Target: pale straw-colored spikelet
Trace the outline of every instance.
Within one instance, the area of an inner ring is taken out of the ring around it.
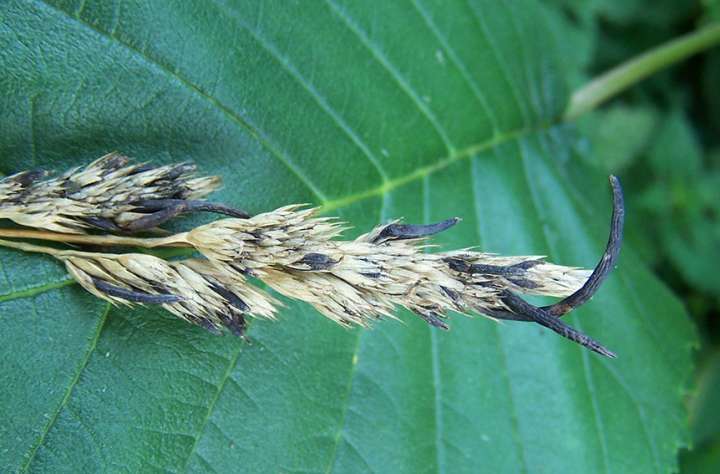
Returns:
[[[72,169],[58,176],[45,179],[46,173],[41,171],[23,172],[0,179],[0,218],[10,219],[21,225],[66,233],[83,233],[93,227],[108,230],[122,230],[127,224],[155,210],[146,207],[147,203],[194,200],[202,198],[220,186],[220,177],[194,177],[195,166],[187,163],[159,166],[152,166],[145,164],[129,164],[128,158],[112,152],[82,168]]]
[[[56,255],[66,266],[71,276],[84,288],[91,293],[114,304],[130,305],[141,304],[158,304],[182,319],[215,332],[225,327],[237,335],[242,335],[246,325],[245,316],[273,318],[277,302],[258,288],[250,285],[241,277],[221,272],[203,260],[193,259],[171,262],[147,254],[98,254],[68,251]]]
[[[275,265],[288,265],[298,260],[300,250],[308,254],[314,248],[326,248],[331,239],[339,235],[343,229],[340,223],[330,218],[315,216],[317,209],[302,209],[302,205],[291,205],[245,219],[231,218],[221,219],[196,228],[187,233],[185,239],[209,259],[232,266],[238,271],[252,273],[254,269]]]
[[[381,293],[366,291],[339,278],[328,272],[305,272],[289,269],[278,269],[274,267],[267,267],[260,271],[258,276],[274,290],[288,297],[307,302],[317,309],[321,314],[338,323],[345,326],[358,325],[366,328],[371,321],[382,316],[393,317],[394,304]]]
[[[355,324],[366,326],[380,317],[392,315],[396,306],[406,307],[433,325],[447,327],[443,321],[450,311],[488,315],[508,309],[501,300],[501,292],[509,288],[528,294],[566,296],[580,288],[591,272],[546,263],[539,257],[503,257],[466,250],[446,253],[426,253],[425,246],[426,232],[415,235],[412,231],[432,226],[406,226],[397,221],[382,225],[352,241],[333,240],[343,231],[343,222],[315,217],[315,210],[289,206],[248,219],[222,219],[187,232],[186,240],[219,267],[231,273],[255,275],[281,294],[308,302],[329,318],[344,325]],[[430,229],[431,234],[455,224],[458,220],[448,220],[437,229]],[[461,266],[479,270],[471,273]]]
[[[509,288],[522,294],[562,297],[568,296],[579,289],[589,277],[592,272],[582,268],[562,266],[546,262],[544,256],[501,256],[493,254],[464,250],[440,253],[442,259],[460,276],[468,273],[456,270],[470,269],[476,270],[468,277],[464,277],[471,281],[490,284],[503,288]]]

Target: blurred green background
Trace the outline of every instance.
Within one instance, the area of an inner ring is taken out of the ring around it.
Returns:
[[[697,326],[702,344],[697,353],[697,371],[691,398],[687,399],[694,447],[680,453],[681,473],[720,472],[720,277],[717,272],[720,264],[720,50],[715,48],[651,77],[579,121],[578,127],[588,139],[584,144],[592,152],[578,155],[590,157],[594,165],[621,177],[625,185],[628,203],[628,240],[633,242],[658,275],[681,297]],[[565,51],[570,76],[577,87],[606,70],[653,47],[712,22],[720,21],[720,1],[666,0],[544,0],[554,7],[558,38]]]

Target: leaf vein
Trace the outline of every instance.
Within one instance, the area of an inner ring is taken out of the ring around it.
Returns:
[[[510,409],[510,420],[513,443],[517,452],[521,467],[521,472],[527,473],[528,469],[524,446],[520,438],[517,409],[514,397],[513,389],[508,374],[509,369],[507,359],[507,355],[503,346],[502,337],[500,326],[496,324],[492,326],[496,336],[497,342],[496,347],[502,368],[498,372],[508,393],[507,399]],[[480,199],[475,178],[475,169],[477,160],[469,160],[469,177],[471,181],[473,210],[476,216],[476,226],[475,230],[479,241],[478,246],[482,243],[482,234],[480,228],[481,216],[477,203]]]
[[[438,160],[434,164],[418,168],[413,172],[390,180],[380,186],[362,191],[324,202],[320,210],[326,213],[373,197],[385,195],[395,189],[425,177],[446,168],[459,160],[471,158],[475,154],[487,150],[509,141],[514,140],[549,126],[544,124],[536,128],[521,128],[493,136],[493,137],[483,142],[469,146]]]
[[[469,72],[467,67],[449,43],[447,39],[436,26],[425,6],[418,0],[414,0],[411,2],[447,54],[450,59],[457,68],[464,80],[468,85],[479,103],[487,115],[493,127],[494,133],[499,133],[498,127],[497,117],[490,107],[485,96],[482,92],[477,82]]]
[[[445,463],[446,456],[443,438],[444,434],[443,411],[441,400],[442,387],[438,349],[437,329],[429,326],[425,328],[429,336],[430,350],[430,357],[432,377],[433,401],[433,405],[435,436],[434,442],[435,446],[436,467],[438,472],[446,472]],[[422,193],[423,197],[423,218],[424,224],[429,224],[431,218],[430,213],[429,178],[427,174],[423,179]]]
[[[72,278],[66,276],[66,278],[58,281],[44,284],[23,289],[0,295],[0,303],[17,299],[32,297],[52,290],[72,285],[76,283]]]
[[[349,374],[347,388],[345,393],[343,407],[338,425],[338,429],[334,439],[332,451],[325,472],[328,473],[333,472],[337,458],[338,449],[342,439],[345,428],[346,420],[348,411],[357,369],[357,358],[360,350],[363,331],[359,331],[357,335],[351,361],[352,366]]]
[[[40,435],[27,455],[27,459],[21,468],[20,472],[26,473],[35,458],[38,451],[45,441],[47,436],[59,417],[60,413],[67,404],[75,387],[77,386],[82,373],[87,366],[91,356],[93,354],[105,324],[111,306],[108,302],[101,316],[97,321],[95,333],[90,341],[88,348],[73,377],[70,384],[67,388],[63,398]]]
[[[351,398],[358,365],[358,358],[361,347],[361,338],[365,331],[359,331],[357,335],[354,349],[353,347],[351,362],[352,366],[349,375],[349,379],[343,405],[343,409],[341,415],[338,425],[338,430],[335,436],[331,455],[325,472],[329,473],[333,471],[337,458],[338,449],[341,442],[343,433],[345,429],[346,420]],[[386,219],[387,201],[387,194],[385,194],[380,204],[378,220],[382,222]],[[352,446],[356,451],[356,447]]]
[[[474,18],[479,27],[480,31],[489,43],[492,52],[507,84],[510,88],[514,100],[525,121],[529,123],[528,111],[520,97],[519,90],[516,83],[512,80],[509,72],[506,68],[505,64],[501,59],[499,55],[497,46],[493,38],[491,37],[484,20],[474,7],[470,0],[466,0]]]
[[[304,77],[296,67],[277,49],[275,45],[263,38],[260,33],[243,21],[238,13],[217,0],[211,0],[216,4],[226,10],[233,19],[237,20],[237,24],[247,31],[263,49],[270,53],[280,66],[288,72],[291,77],[306,90],[308,94],[330,118],[333,123],[357,146],[385,182],[388,178],[387,174],[377,157],[359,135],[329,103],[326,99],[308,79]]]
[[[656,472],[663,472],[657,452],[657,447],[654,439],[649,434],[647,430],[647,417],[641,403],[637,401],[635,396],[625,382],[621,376],[617,373],[615,369],[608,364],[604,362],[600,365],[605,368],[612,377],[628,396],[632,402],[640,418],[643,436],[652,454]]]
[[[362,45],[366,47],[371,54],[384,68],[412,101],[418,109],[432,125],[442,140],[447,150],[450,152],[455,149],[445,130],[435,116],[419,97],[417,93],[392,63],[368,37],[366,33],[353,21],[351,17],[331,0],[325,0],[333,11],[359,40]]]
[[[241,344],[238,344],[236,350],[232,356],[226,369],[222,377],[219,385],[215,394],[209,403],[208,408],[197,435],[194,436],[194,441],[189,451],[185,461],[183,471],[187,473],[189,464],[206,429],[214,410],[215,406],[221,395],[227,382],[236,366],[241,353]]]
[[[44,0],[34,0],[42,5],[65,16],[70,21],[78,24],[120,46],[150,67],[175,80],[194,95],[208,102],[225,116],[233,123],[247,132],[275,158],[286,166],[296,177],[308,189],[319,199],[323,202],[327,201],[327,197],[287,155],[276,147],[266,135],[265,133],[247,119],[234,111],[215,97],[206,92],[199,86],[179,74],[178,69],[172,70],[153,58],[145,52],[92,24],[87,22],[81,18],[76,18],[60,8],[53,5]]]

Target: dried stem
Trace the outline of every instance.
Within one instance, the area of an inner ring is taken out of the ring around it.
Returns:
[[[557,317],[562,316],[590,300],[616,265],[622,244],[625,212],[623,192],[621,185],[617,177],[611,175],[609,179],[613,197],[613,205],[610,232],[606,248],[600,260],[590,276],[581,288],[562,300],[554,304],[540,308],[544,313]],[[531,315],[519,312],[495,311],[492,316],[501,319],[524,321],[536,321]]]
[[[558,334],[583,346],[597,353],[607,357],[613,358],[617,357],[616,354],[606,348],[596,341],[581,332],[576,330],[564,323],[558,318],[551,315],[546,311],[531,304],[511,292],[507,291],[503,293],[503,301],[514,313],[528,316],[533,321],[541,325],[550,329]]]
[[[190,247],[192,246],[183,239],[186,233],[182,233],[160,238],[145,238],[124,236],[108,235],[69,234],[38,230],[22,229],[0,229],[0,237],[11,238],[20,238],[51,241],[72,244],[80,244],[104,246],[128,246],[144,248],[173,247]],[[10,245],[1,244],[7,246],[12,246]]]
[[[102,253],[96,252],[87,252],[69,249],[61,249],[33,244],[25,242],[14,241],[10,240],[0,239],[0,246],[36,253],[43,253],[59,257],[84,256],[91,255],[103,255]],[[68,235],[70,237],[75,238],[79,241],[74,243],[86,243],[96,245],[105,245],[105,243],[102,244],[97,241],[89,241],[81,238],[84,237],[116,237],[114,236],[94,236]],[[52,238],[46,239],[47,240],[63,242],[71,242],[69,241]],[[116,243],[113,245],[132,245],[128,243]],[[158,245],[148,245],[143,248],[152,248]],[[0,237],[8,236],[4,232],[0,232]],[[47,233],[53,235],[64,236],[67,234],[59,234]],[[137,239],[140,240],[154,240],[152,239]],[[14,235],[8,235],[11,237],[17,237]],[[27,231],[30,232],[40,232],[38,231]],[[133,238],[126,238],[130,240]]]
[[[11,248],[34,253],[43,253],[51,255],[58,255],[65,250],[56,249],[51,247],[46,247],[32,244],[24,242],[19,242],[0,239],[0,246]]]

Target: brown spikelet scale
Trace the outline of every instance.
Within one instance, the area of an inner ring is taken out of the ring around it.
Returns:
[[[540,256],[503,256],[466,249],[430,253],[430,237],[459,223],[458,217],[427,225],[406,224],[398,220],[383,224],[352,240],[341,240],[347,224],[332,218],[318,216],[318,210],[294,204],[253,216],[231,207],[199,200],[219,185],[219,177],[194,177],[194,166],[186,164],[159,166],[133,165],[120,155],[110,154],[86,166],[46,180],[42,172],[22,172],[0,180],[0,216],[24,225],[63,233],[0,229],[0,237],[44,239],[76,244],[192,247],[205,257],[173,261],[138,253],[104,253],[54,249],[16,241],[0,240],[0,245],[35,252],[49,253],[64,262],[70,274],[88,291],[115,304],[158,304],[184,320],[216,332],[225,327],[240,336],[246,327],[246,316],[272,318],[279,303],[247,280],[256,277],[280,294],[309,303],[328,318],[344,326],[368,326],[381,317],[393,317],[397,307],[407,308],[432,326],[448,329],[447,319],[452,312],[537,323],[600,354],[614,358],[613,352],[559,320],[563,315],[588,301],[615,266],[622,241],[624,206],[619,180],[609,177],[614,199],[610,235],[604,254],[594,271],[552,264]],[[153,239],[107,235],[77,235],[93,228],[115,233],[150,229],[179,214],[193,211],[211,211],[231,216],[171,236]],[[558,303],[543,307],[532,306],[518,295],[538,295],[562,298]]]

